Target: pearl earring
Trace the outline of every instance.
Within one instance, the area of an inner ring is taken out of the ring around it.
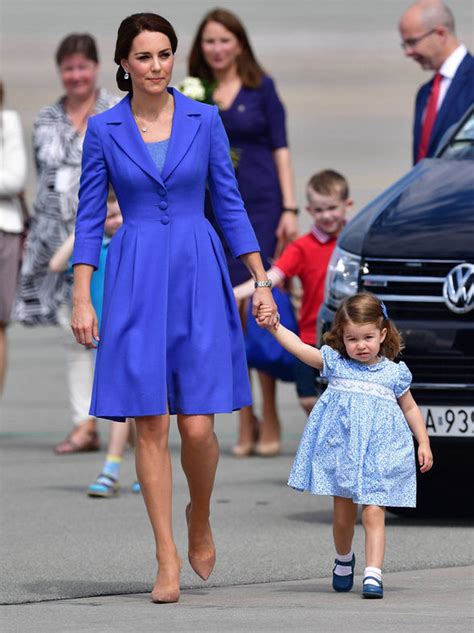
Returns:
[[[128,72],[125,71],[124,75],[124,79],[127,80],[128,80],[130,76]]]

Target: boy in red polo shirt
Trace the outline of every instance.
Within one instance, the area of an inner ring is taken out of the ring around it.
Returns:
[[[316,342],[316,323],[319,310],[324,298],[325,277],[328,265],[336,244],[337,238],[345,224],[346,213],[352,208],[353,202],[349,196],[349,187],[346,179],[336,171],[324,170],[313,175],[308,182],[306,194],[308,202],[306,209],[314,221],[309,233],[289,244],[267,274],[275,286],[292,277],[298,277],[301,282],[303,293],[298,327],[299,335],[303,342],[314,346]],[[315,379],[317,374],[315,369],[297,360],[295,371],[296,385],[300,403],[308,416],[317,399],[317,393]],[[248,297],[253,293],[253,279],[234,288],[234,294],[237,299]]]

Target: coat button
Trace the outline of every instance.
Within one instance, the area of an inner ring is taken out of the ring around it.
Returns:
[[[163,216],[160,221],[161,221],[162,224],[165,225],[169,224],[169,217],[167,216]]]
[[[160,209],[164,210],[168,208],[168,203],[164,200],[160,202],[158,206],[159,206]]]
[[[166,194],[166,190],[164,189],[159,189],[159,191],[158,192],[161,197],[164,197]]]

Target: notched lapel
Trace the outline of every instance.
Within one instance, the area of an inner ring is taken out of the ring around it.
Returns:
[[[131,110],[129,97],[125,97],[119,105],[117,109],[117,119],[107,123],[111,137],[135,164],[163,186],[163,180],[160,175],[142,138],[133,117]]]
[[[430,141],[430,149],[433,142],[436,138],[436,146],[440,140],[438,137],[439,130],[444,120],[450,111],[451,103],[456,99],[461,88],[464,82],[468,80],[467,76],[469,67],[469,55],[467,54],[461,63],[457,71],[452,80],[436,118]]]
[[[183,159],[195,137],[201,124],[201,117],[199,113],[188,112],[182,107],[183,103],[179,98],[175,98],[175,109],[171,135],[167,153],[162,173],[162,177],[164,181],[170,176]]]

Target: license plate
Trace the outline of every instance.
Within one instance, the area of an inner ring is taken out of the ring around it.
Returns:
[[[430,436],[435,437],[445,436],[446,437],[474,437],[474,407],[436,406],[420,406],[421,411],[424,418],[427,429]]]

